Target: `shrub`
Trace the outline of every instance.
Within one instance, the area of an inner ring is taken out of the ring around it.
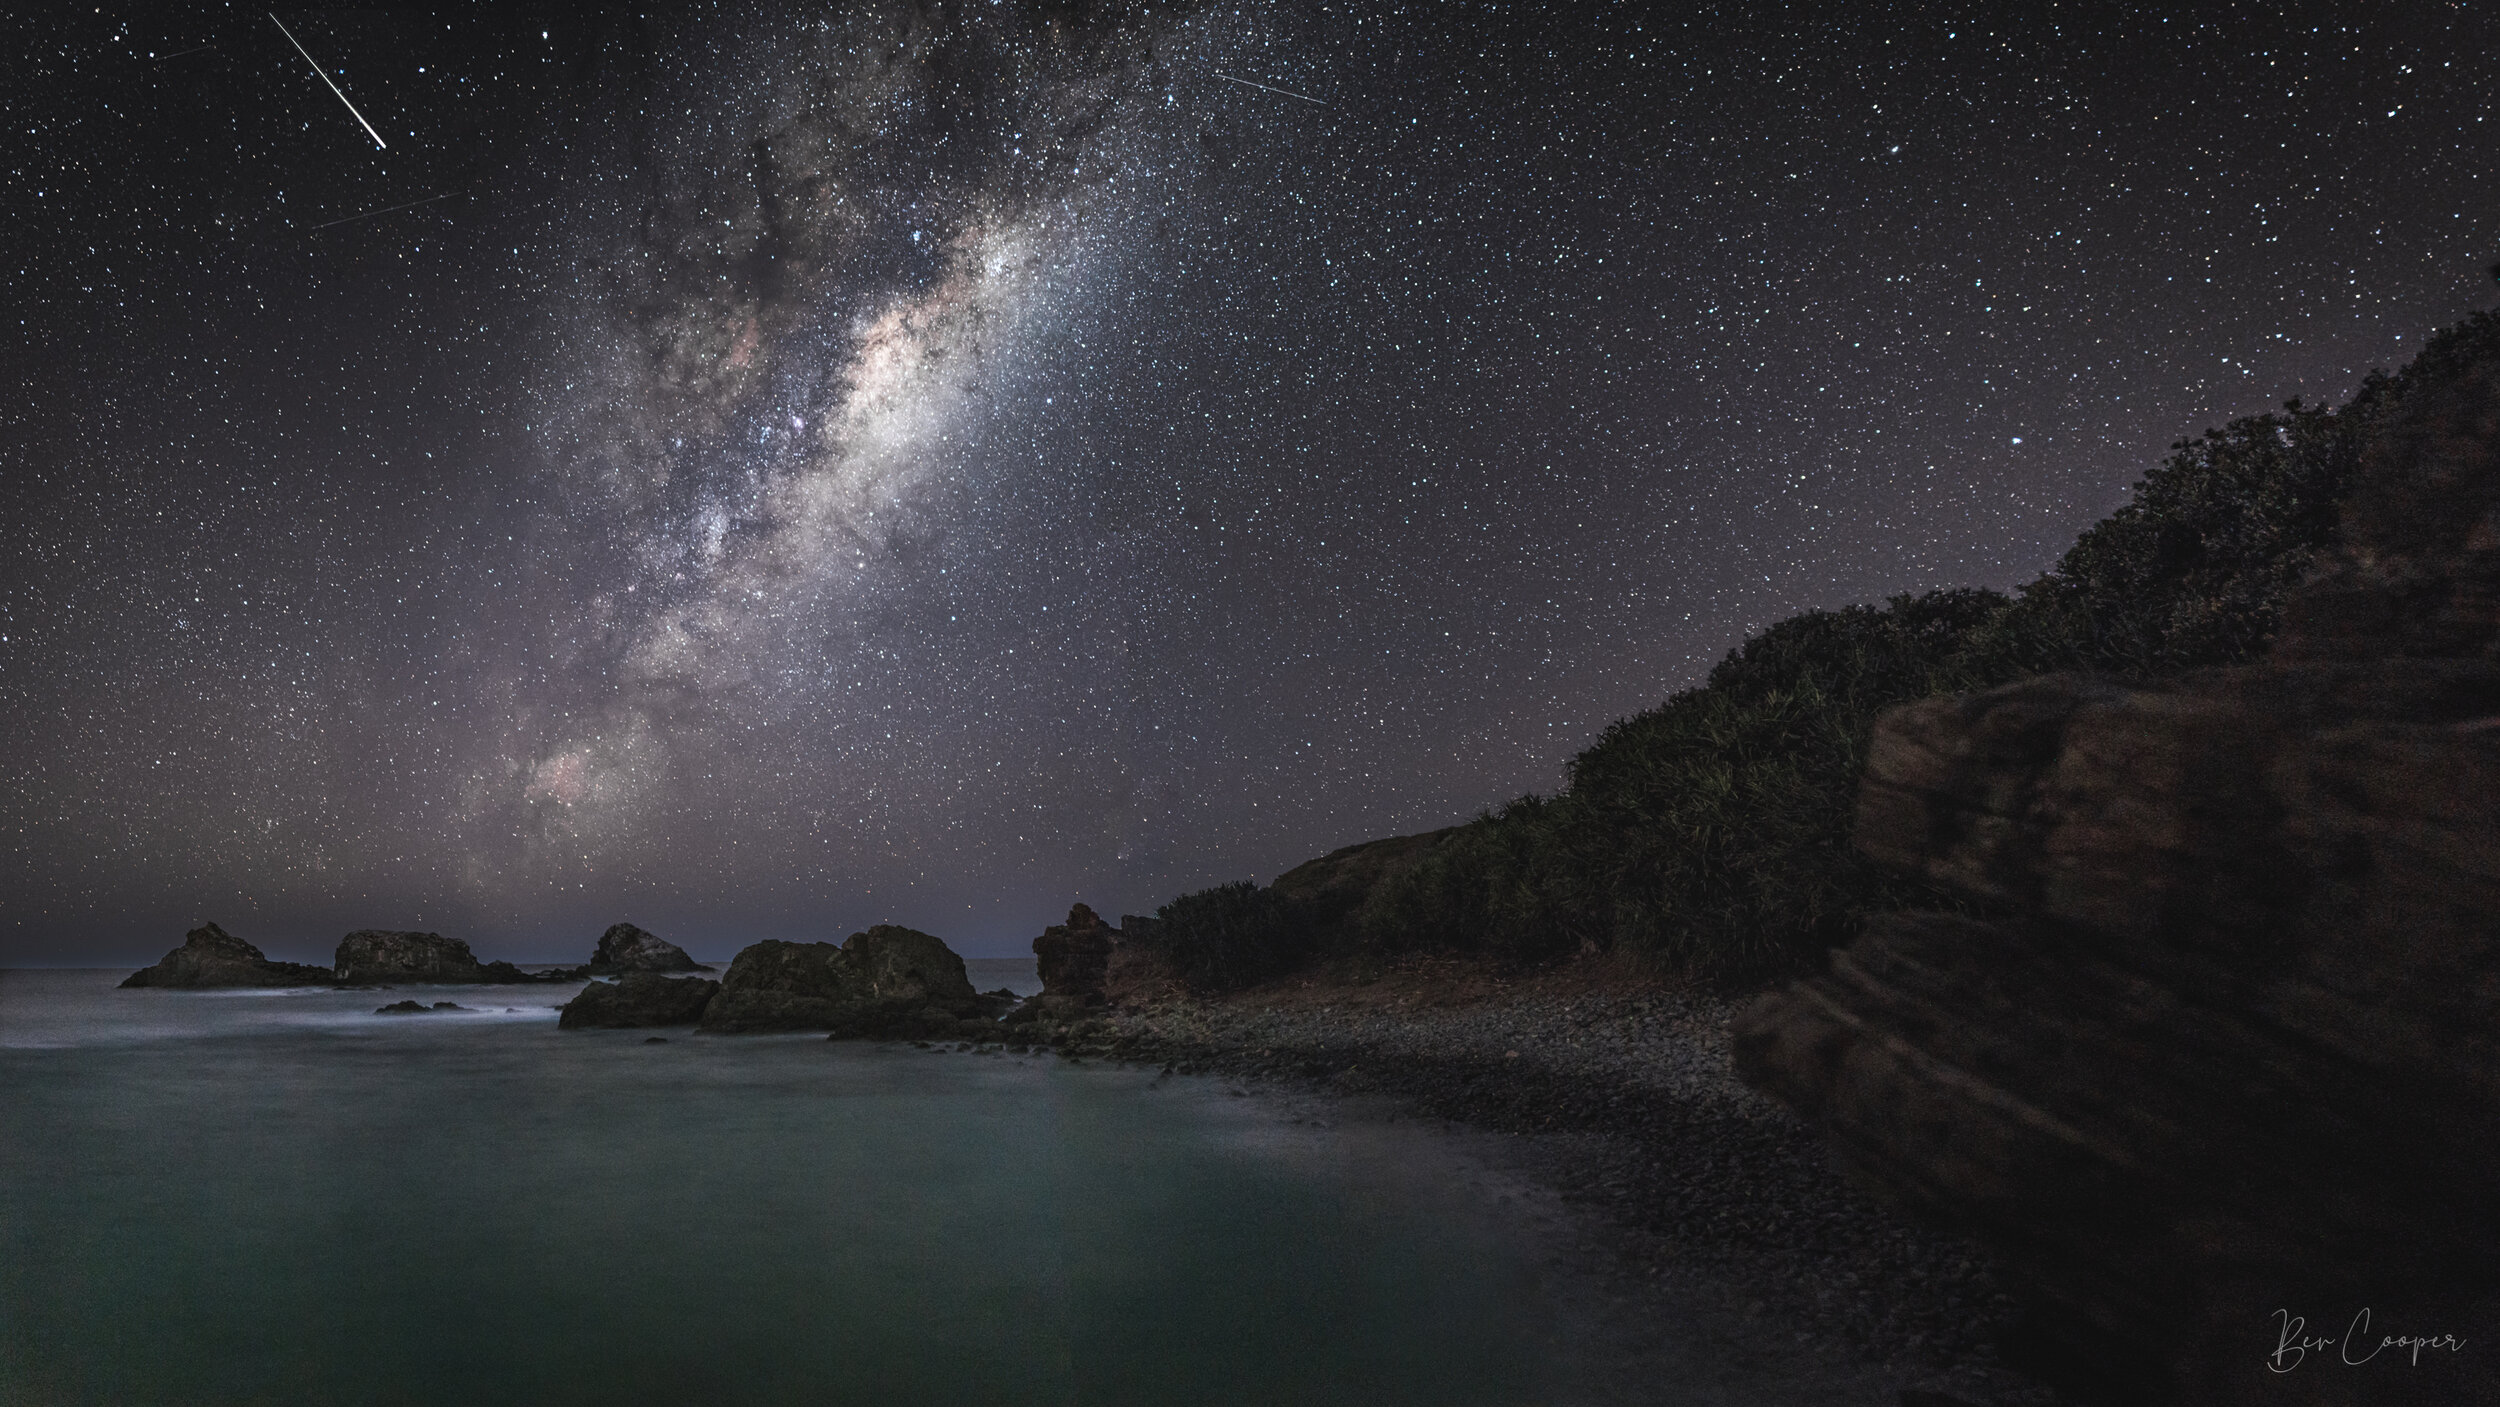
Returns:
[[[2339,506],[2358,476],[2368,435],[2413,383],[2500,353],[2500,314],[2482,313],[2432,339],[2404,374],[2372,376],[2342,411],[2291,404],[2178,444],[2117,512],[2085,532],[2052,569],[2010,598],[1985,590],[1948,591],[1784,619],[1733,650],[1699,686],[1612,726],[1570,765],[1566,788],[1553,798],[1524,797],[1429,842],[1413,865],[1379,871],[1348,922],[1329,920],[1326,941],[1376,953],[1449,948],[1527,962],[1587,945],[1621,948],[1686,974],[1732,982],[1792,972],[1851,935],[1871,910],[1947,900],[1859,858],[1848,843],[1856,789],[1875,719],[1885,708],[1930,695],[2078,668],[2148,679],[2251,660],[2268,648],[2286,596],[2336,543]],[[1176,900],[1164,913],[1188,910],[1191,961],[1210,974],[1274,974],[1322,947],[1283,900],[1237,884]]]
[[[1160,907],[1150,924],[1130,923],[1128,938],[1158,955],[1190,989],[1206,992],[1228,990],[1260,981],[1294,967],[1310,954],[1308,932],[1287,900],[1247,880],[1186,894]]]

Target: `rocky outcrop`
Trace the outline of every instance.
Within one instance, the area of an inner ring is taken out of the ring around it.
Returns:
[[[580,974],[526,972],[508,961],[479,962],[465,941],[429,932],[377,930],[359,930],[344,936],[336,951],[334,973],[337,982],[357,985],[399,983],[527,984],[580,979]]]
[[[429,1005],[413,1000],[404,1000],[376,1008],[375,1014],[406,1015],[417,1015],[466,1011],[470,1009],[448,1001],[433,1003]]]
[[[2077,1399],[2145,1403],[2500,1401],[2500,1359],[2486,1333],[2500,1305],[2500,958],[2500,359],[2446,369],[2413,390],[2366,454],[2340,557],[2291,601],[2271,662],[2149,686],[2063,675],[1897,709],[1878,726],[1861,795],[1856,844],[1965,897],[1966,911],[1882,917],[1819,977],[1763,1000],[1737,1024],[1738,1071],[1822,1125],[1842,1160],[1893,1198],[1987,1241],[2034,1312],[2026,1348]],[[2455,1336],[2470,1342],[2415,1354],[2377,1348],[2381,1336]]]
[[[973,991],[961,958],[934,936],[895,925],[880,925],[852,936],[841,945],[766,940],[739,952],[701,1016],[702,1029],[717,1032],[824,1030],[836,1036],[946,1036],[991,1034],[995,1003]]]
[[[697,978],[668,978],[652,972],[628,972],[615,982],[592,982],[561,1009],[560,1029],[635,1028],[696,1024],[713,997],[721,990],[721,982]]]
[[[611,925],[600,938],[587,970],[591,975],[607,975],[631,972],[685,972],[714,970],[696,962],[682,949],[628,922]]]
[[[345,935],[336,951],[335,972],[338,981],[352,983],[433,982],[481,983],[493,980],[464,941],[429,932],[376,930],[358,930]]]
[[[208,988],[330,985],[334,979],[331,970],[312,965],[269,960],[256,946],[227,933],[212,921],[188,932],[184,945],[168,953],[158,964],[134,973],[118,985],[125,988]]]
[[[1049,926],[1031,944],[1043,990],[1026,1001],[1008,1018],[1015,1021],[1072,1019],[1105,1002],[1104,987],[1107,970],[1121,935],[1085,904],[1072,905],[1066,924]]]

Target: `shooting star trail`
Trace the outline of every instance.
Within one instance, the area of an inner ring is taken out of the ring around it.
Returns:
[[[372,126],[353,105],[321,66],[284,26],[274,13],[270,12],[269,16],[293,46],[305,57],[316,73],[346,107],[377,144],[378,148],[387,149],[387,145]]]
[[[181,51],[160,55],[151,52],[148,56],[151,60],[162,62],[200,52],[216,47],[215,43],[205,44]]]
[[[411,208],[460,195],[463,191],[442,193],[395,205],[360,212],[309,227],[306,232],[314,232],[352,221]]]
[[[1227,81],[1321,106],[1329,106],[1324,100],[1295,92],[1216,71],[1213,75]]]

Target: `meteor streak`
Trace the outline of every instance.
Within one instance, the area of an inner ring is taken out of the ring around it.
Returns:
[[[1215,70],[1214,76],[1238,84],[1285,96],[1316,105],[1329,106],[1326,102],[1317,98],[1220,72]]]
[[[321,66],[284,26],[274,13],[270,11],[272,21],[307,60],[317,74],[346,107],[377,144],[378,148],[386,149],[387,145],[374,128],[353,105]]]
[[[377,208],[343,217],[310,227],[307,232],[315,232],[340,224],[386,213],[415,207],[464,193],[456,191],[442,193],[395,205]]]

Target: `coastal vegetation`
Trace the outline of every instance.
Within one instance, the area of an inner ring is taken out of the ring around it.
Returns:
[[[1848,843],[1856,790],[1876,716],[1899,703],[2064,671],[2093,671],[2141,683],[2258,658],[2271,640],[2285,595],[2338,543],[2339,508],[2360,470],[2362,445],[2412,387],[2500,347],[2500,316],[2484,312],[2437,335],[2402,373],[2373,373],[2342,408],[2290,404],[2180,443],[2112,515],[2091,527],[2047,573],[2009,595],[1982,589],[1946,590],[1787,618],[1739,645],[1698,685],[1613,725],[1571,762],[1559,793],[1525,796],[1446,831],[1347,848],[1260,887],[1240,882],[1178,897],[1131,933],[1195,988],[1215,991],[1265,979],[1318,959],[1369,962],[1416,951],[1464,952],[1524,965],[1587,949],[1619,951],[1665,971],[1732,985],[1794,974],[1854,935],[1867,913],[1908,906],[1951,908],[1959,901],[1861,857]]]

